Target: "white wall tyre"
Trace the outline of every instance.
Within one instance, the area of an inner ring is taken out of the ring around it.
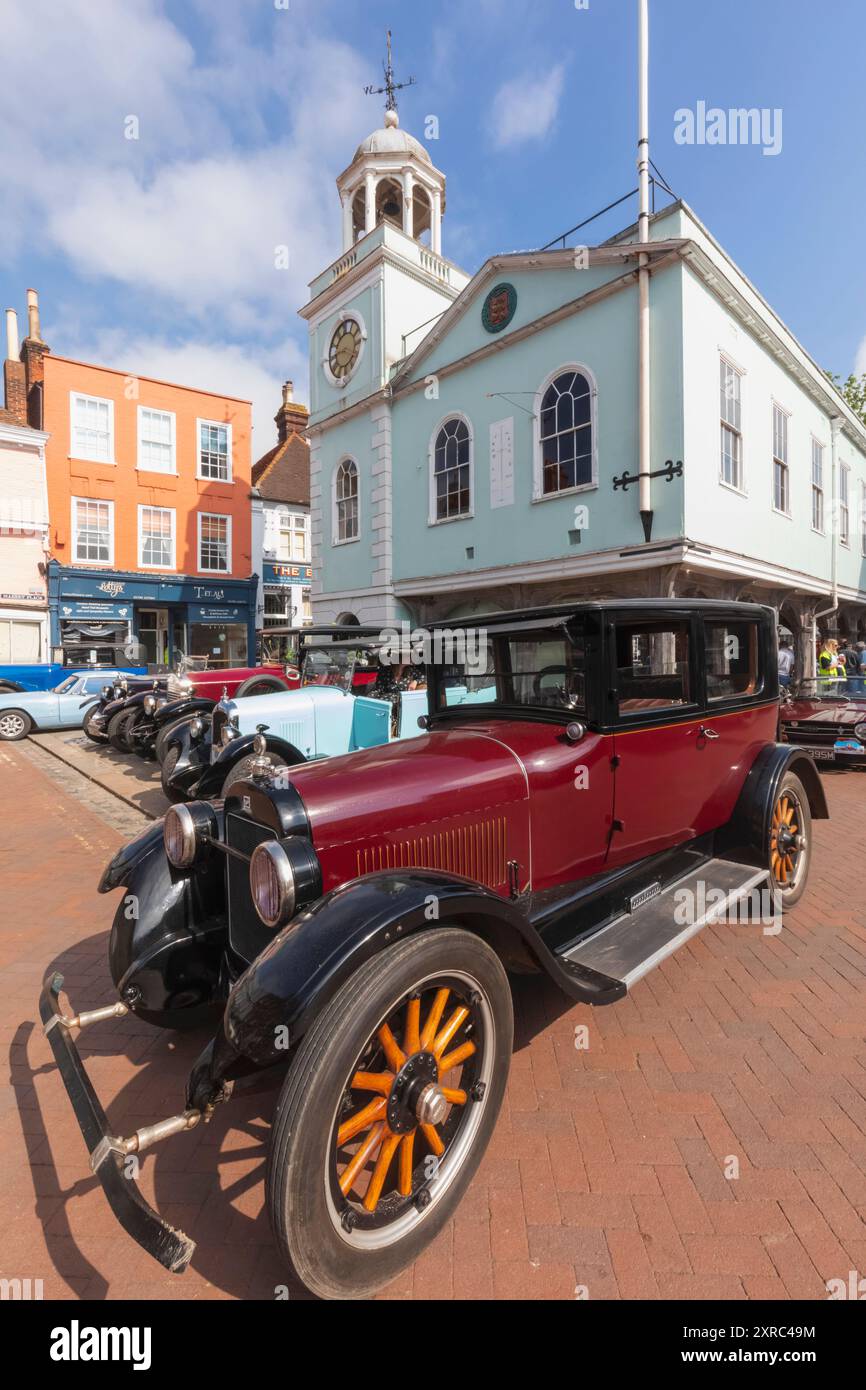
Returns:
[[[9,741],[16,741],[24,738],[30,731],[32,727],[32,719],[23,711],[12,709],[6,709],[0,713],[0,740]]]
[[[303,1285],[322,1299],[351,1299],[369,1297],[417,1258],[453,1215],[484,1154],[498,1116],[509,1071],[513,1032],[512,1000],[507,976],[497,956],[481,939],[455,926],[422,931],[373,958],[352,975],[310,1029],[288,1071],[275,1114],[267,1181],[269,1211],[279,1250]]]

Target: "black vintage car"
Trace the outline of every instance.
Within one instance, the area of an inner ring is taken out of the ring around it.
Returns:
[[[148,676],[138,677],[124,677],[104,686],[100,700],[84,719],[83,729],[88,738],[94,742],[104,744],[109,743],[119,751],[126,746],[118,741],[118,732],[127,721],[125,717],[134,711],[136,718],[145,697],[165,690],[166,677]]]
[[[269,1150],[267,1201],[276,1242],[288,1268],[321,1297],[366,1297],[416,1257],[451,1218],[485,1151],[505,1092],[512,1045],[510,972],[547,974],[572,1001],[611,1005],[705,926],[741,914],[773,924],[806,890],[814,819],[828,815],[821,780],[806,751],[776,742],[779,701],[774,610],[749,604],[646,600],[574,605],[473,619],[461,634],[434,629],[429,649],[427,734],[290,768],[272,766],[266,734],[255,735],[255,763],[223,800],[178,805],[118,852],[104,872],[99,891],[122,890],[108,949],[117,1002],[86,1013],[63,1012],[60,975],[48,975],[40,1002],[41,1017],[106,1197],[125,1230],[170,1270],[182,1271],[194,1254],[193,1241],[158,1217],[127,1174],[127,1156],[203,1123],[245,1078],[270,1067],[284,1072]],[[72,1039],[76,1030],[129,1012],[158,1027],[175,1028],[217,1019],[175,1113],[123,1137],[112,1130]]]

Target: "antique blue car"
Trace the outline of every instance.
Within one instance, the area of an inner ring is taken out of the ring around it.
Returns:
[[[142,666],[128,666],[121,668],[94,666],[65,666],[59,662],[48,663],[0,665],[0,694],[15,691],[52,691],[65,678],[71,675],[99,674],[103,683],[110,681],[119,669],[128,674],[146,674],[147,668]]]
[[[274,768],[322,759],[419,735],[427,708],[427,691],[423,673],[411,666],[393,667],[380,661],[379,645],[366,636],[337,640],[318,634],[308,639],[302,657],[301,685],[299,690],[220,700],[209,717],[198,716],[173,729],[163,749],[162,786],[169,799],[221,797],[238,781],[248,776],[255,756],[254,742],[257,730],[268,729],[268,760]]]
[[[33,730],[43,731],[82,726],[86,715],[100,702],[104,686],[124,673],[113,670],[92,670],[85,673],[68,673],[49,691],[9,691],[0,693],[0,740],[20,740]]]

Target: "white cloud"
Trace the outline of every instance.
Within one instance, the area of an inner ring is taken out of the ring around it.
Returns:
[[[552,68],[529,72],[503,83],[494,96],[489,125],[490,134],[496,147],[500,149],[515,146],[546,137],[552,128],[558,113],[564,82],[565,64],[560,64]]]
[[[362,93],[368,67],[348,45],[301,30],[275,10],[261,47],[253,47],[224,18],[209,25],[206,56],[198,53],[164,14],[158,0],[140,0],[131,8],[108,0],[31,0],[27,7],[2,3],[4,49],[18,59],[5,65],[0,91],[0,140],[4,149],[4,217],[0,226],[0,254],[9,258],[26,245],[34,255],[61,254],[76,272],[144,290],[190,319],[223,321],[233,331],[281,332],[307,297],[307,282],[339,253],[340,211],[333,177],[352,154],[352,135],[373,123],[369,102]],[[124,139],[124,120],[131,114],[139,119],[140,139]],[[275,249],[288,247],[289,269],[275,269]],[[273,135],[275,102],[284,106],[284,128]],[[339,102],[322,96],[338,90]]]

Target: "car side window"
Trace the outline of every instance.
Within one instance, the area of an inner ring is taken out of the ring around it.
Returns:
[[[746,620],[714,620],[705,622],[705,639],[707,678],[707,696],[709,702],[759,694],[764,684],[763,672],[760,668],[760,638],[758,622]]]
[[[691,653],[690,626],[688,622],[624,622],[615,625],[615,655],[617,672],[618,710],[621,715],[637,715],[662,709],[688,705],[694,701],[690,661]]]

